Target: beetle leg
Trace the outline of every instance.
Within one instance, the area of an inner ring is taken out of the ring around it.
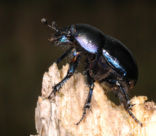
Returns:
[[[89,91],[88,96],[86,100],[85,104],[83,108],[83,112],[82,116],[78,122],[75,124],[77,125],[81,124],[80,123],[84,118],[86,114],[86,110],[90,108],[92,95],[93,93],[94,85],[94,81],[90,76],[88,70],[87,73],[87,79],[89,87]]]
[[[63,55],[58,58],[56,62],[57,64],[63,60],[63,59],[69,55],[70,52],[71,54],[71,52],[73,48],[74,47],[71,47],[67,50],[66,51]]]
[[[63,81],[61,81],[53,87],[53,90],[50,94],[48,98],[52,98],[51,97],[54,92],[54,96],[58,90],[59,92],[59,90],[68,79],[74,74],[75,70],[77,67],[79,60],[80,56],[79,52],[74,51],[73,54],[74,56],[71,62],[70,63],[70,64],[67,74],[62,80]]]
[[[124,107],[125,109],[134,120],[139,124],[140,124],[141,127],[143,125],[135,116],[132,112],[131,109],[132,111],[132,108],[134,105],[130,103],[130,100],[128,95],[124,87],[117,81],[116,80],[116,84],[119,88],[120,92],[119,93],[119,97],[120,101],[124,104]]]
[[[130,102],[128,101],[130,100],[128,95],[126,91],[117,80],[116,83],[116,84],[119,88],[122,95],[123,93],[124,99],[125,97],[126,102]]]

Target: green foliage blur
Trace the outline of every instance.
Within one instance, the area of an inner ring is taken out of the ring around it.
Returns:
[[[26,136],[30,134],[35,134],[34,113],[36,102],[41,90],[42,77],[45,71],[47,71],[49,66],[63,53],[63,49],[54,46],[49,43],[47,39],[51,36],[51,31],[46,27],[40,23],[41,17],[46,17],[50,22],[55,20],[59,26],[63,26],[75,23],[87,23],[95,26],[101,29],[105,33],[113,36],[121,40],[133,53],[138,63],[139,69],[139,79],[135,88],[130,93],[131,96],[138,95],[146,95],[151,100],[156,101],[156,89],[155,85],[156,71],[156,4],[154,0],[143,1],[135,0],[105,0],[101,1],[95,0],[45,0],[16,0],[12,1],[6,0],[1,0],[0,5],[0,125],[1,135],[6,136],[12,135],[13,136]]]

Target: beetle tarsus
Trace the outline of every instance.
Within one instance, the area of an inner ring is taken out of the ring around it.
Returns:
[[[143,125],[134,115],[131,111],[132,110],[128,110],[127,108],[127,111],[129,114],[136,122],[137,123],[142,127]]]
[[[88,107],[85,108],[84,106],[83,113],[80,119],[76,124],[77,125],[79,125],[84,118],[85,117],[87,108],[90,108]]]

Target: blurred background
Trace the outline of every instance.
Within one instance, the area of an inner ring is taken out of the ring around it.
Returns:
[[[119,39],[132,51],[138,63],[139,71],[139,79],[135,88],[130,92],[131,96],[138,95],[144,95],[148,96],[149,100],[153,100],[156,101],[156,89],[155,85],[156,71],[156,33],[155,35],[156,27],[156,0],[105,0],[101,1],[95,0],[45,0],[16,0],[12,1],[6,0],[1,0],[0,3],[0,125],[1,135],[6,136],[12,135],[21,136],[26,136],[30,134],[35,134],[34,113],[36,102],[41,90],[42,77],[44,73],[57,57],[63,53],[62,49],[51,45],[47,39],[50,37],[51,31],[39,22],[42,17],[46,17],[50,22],[55,20],[59,26],[63,26],[76,23],[87,23],[95,26],[102,30],[103,32]]]

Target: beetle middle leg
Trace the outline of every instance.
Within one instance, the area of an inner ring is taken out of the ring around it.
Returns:
[[[132,111],[133,104],[130,103],[130,100],[125,88],[117,81],[116,80],[116,84],[119,88],[120,92],[118,94],[120,100],[124,105],[124,107],[131,117],[139,124],[140,124],[141,127],[143,125],[135,116],[132,112],[131,109]]]
[[[74,56],[71,61],[70,64],[67,74],[62,80],[63,81],[61,81],[54,86],[53,89],[53,90],[50,94],[48,98],[51,98],[52,94],[54,93],[55,96],[56,92],[60,90],[60,89],[69,78],[70,80],[70,77],[74,74],[75,70],[77,67],[80,57],[80,55],[78,51],[77,53],[75,49],[73,52],[73,54]]]
[[[94,85],[94,81],[90,76],[89,71],[87,71],[87,79],[89,87],[89,91],[85,104],[83,108],[83,113],[80,119],[76,124],[77,125],[81,124],[80,123],[84,118],[86,114],[86,110],[90,108],[92,95],[93,93]]]

